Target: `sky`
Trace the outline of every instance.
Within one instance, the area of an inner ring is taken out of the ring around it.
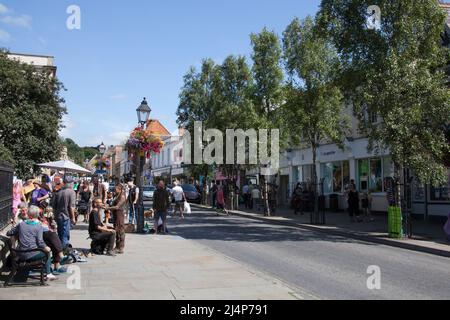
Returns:
[[[152,109],[151,118],[160,120],[171,132],[177,131],[176,114],[183,77],[191,66],[199,67],[203,58],[211,58],[220,64],[229,54],[250,56],[251,50],[249,35],[260,31],[265,27],[276,32],[280,35],[294,17],[304,18],[317,12],[321,0],[229,0],[225,1],[201,0],[180,1],[170,0],[161,1],[147,0],[110,1],[102,0],[0,0],[0,46],[11,52],[54,56],[57,69],[57,76],[67,89],[61,95],[65,98],[68,114],[64,118],[65,129],[60,132],[63,137],[70,138],[81,146],[96,146],[103,142],[107,145],[121,144],[137,123],[136,110],[143,98],[147,98]],[[81,29],[69,30],[66,23],[70,15],[67,10],[70,5],[79,6],[81,14]]]

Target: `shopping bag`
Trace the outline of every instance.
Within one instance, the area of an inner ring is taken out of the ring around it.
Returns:
[[[159,226],[163,225],[163,221],[161,217],[160,217],[158,221],[158,226]]]
[[[191,209],[190,204],[186,201],[184,204],[184,210],[186,214],[191,214]]]

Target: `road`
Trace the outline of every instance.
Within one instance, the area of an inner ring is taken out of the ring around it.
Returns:
[[[193,213],[184,220],[177,218],[169,218],[169,230],[171,234],[192,240],[283,281],[292,286],[298,288],[300,294],[311,299],[450,299],[450,259],[417,252],[340,237],[317,232],[284,226],[274,225],[239,217],[216,216],[214,212],[195,208]],[[378,266],[381,271],[381,290],[369,290],[367,284],[369,266]]]

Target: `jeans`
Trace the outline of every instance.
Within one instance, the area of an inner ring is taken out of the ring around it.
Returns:
[[[40,252],[38,253],[29,259],[28,258],[27,262],[31,262],[40,260],[46,257],[47,257],[46,265],[45,267],[45,271],[47,275],[51,273],[51,260],[48,254],[44,254],[43,252]]]
[[[71,223],[70,219],[66,219],[62,217],[58,217],[56,220],[58,228],[58,235],[61,242],[63,249],[67,248],[70,243],[70,235]]]
[[[138,206],[137,204],[133,205],[129,204],[129,215],[128,222],[131,224],[137,224],[138,214]]]

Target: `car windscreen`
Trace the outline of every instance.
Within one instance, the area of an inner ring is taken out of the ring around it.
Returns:
[[[195,192],[198,190],[192,185],[183,185],[182,187],[183,191],[188,192]]]
[[[142,190],[147,191],[154,191],[157,189],[154,187],[144,187],[144,189]]]

